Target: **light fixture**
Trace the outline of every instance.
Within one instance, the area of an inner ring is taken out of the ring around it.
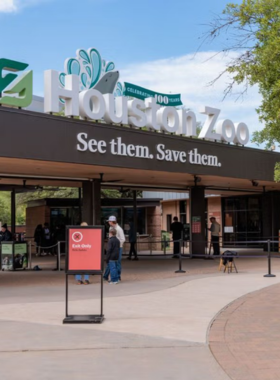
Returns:
[[[194,178],[194,182],[196,187],[198,182],[199,184],[201,181],[201,177],[199,177],[195,175]]]

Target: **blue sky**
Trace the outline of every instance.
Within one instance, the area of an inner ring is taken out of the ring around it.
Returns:
[[[3,36],[9,36],[0,40],[1,56],[12,58],[29,62],[34,70],[39,73],[47,68],[62,69],[65,58],[74,55],[77,48],[85,48],[94,47],[98,48],[104,57],[115,62],[118,67],[124,67],[128,64],[152,61],[165,58],[182,56],[196,51],[200,43],[199,37],[203,34],[205,27],[214,13],[220,13],[227,2],[223,0],[199,0],[195,1],[181,0],[166,1],[162,0],[78,0],[0,0],[0,10],[8,12],[0,12],[0,23]],[[203,50],[214,49],[215,45],[209,46],[204,45]]]
[[[63,70],[65,58],[74,57],[77,49],[95,47],[99,50],[104,59],[114,61],[122,79],[157,91],[180,93],[186,106],[198,112],[200,105],[208,105],[222,109],[222,116],[230,118],[235,122],[243,121],[247,123],[251,131],[261,128],[255,109],[261,102],[257,88],[253,88],[245,99],[236,103],[235,98],[229,98],[222,102],[223,92],[227,78],[223,79],[212,88],[207,85],[225,66],[226,58],[219,56],[209,61],[213,53],[221,48],[221,43],[203,44],[199,53],[195,55],[208,24],[215,14],[220,14],[228,2],[227,0],[175,0],[171,1],[157,0],[78,0],[0,0],[0,21],[2,36],[0,43],[0,56],[29,63],[34,72],[34,94],[43,95],[43,72],[47,69]]]
[[[139,1],[125,0],[0,0],[0,10],[11,11],[0,15],[1,28],[10,38],[6,41],[1,40],[1,49],[3,53],[21,55],[22,58],[33,58],[35,63],[40,63],[40,57],[36,48],[40,45],[45,48],[40,51],[46,61],[51,63],[56,61],[56,54],[62,58],[70,54],[76,47],[96,45],[106,53],[110,53],[121,65],[132,60],[143,61],[183,55],[196,50],[199,44],[198,38],[204,30],[203,24],[208,23],[214,13],[220,13],[227,2],[223,0],[199,0],[195,1],[181,0],[166,1],[158,0],[143,0]]]

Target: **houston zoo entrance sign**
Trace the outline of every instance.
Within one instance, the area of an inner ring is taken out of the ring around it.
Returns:
[[[207,116],[206,120],[199,135],[197,137],[197,117],[193,111],[179,108],[182,104],[180,94],[162,94],[125,82],[123,84],[119,82],[119,73],[115,68],[115,64],[104,60],[97,49],[91,48],[87,50],[78,49],[75,57],[66,59],[64,66],[64,72],[49,70],[45,71],[44,80],[44,112],[49,113],[60,113],[62,105],[65,116],[94,120],[103,120],[107,123],[127,125],[136,128],[145,128],[154,131],[229,143],[245,146],[249,141],[249,130],[246,124],[242,122],[234,122],[228,119],[218,120],[221,111],[216,108],[205,106],[200,109],[200,113]],[[14,105],[27,107],[32,102],[32,71],[28,71],[26,75],[30,80],[26,80],[10,73],[4,75],[3,70],[11,71],[22,70],[29,65],[23,63],[0,58],[0,91],[4,89],[5,96],[0,97],[0,104]],[[202,157],[201,162],[211,162],[211,160]],[[183,152],[179,157],[181,161],[185,159]],[[160,156],[163,147],[158,147]],[[190,156],[190,162],[195,160]],[[14,82],[9,86],[14,78]]]

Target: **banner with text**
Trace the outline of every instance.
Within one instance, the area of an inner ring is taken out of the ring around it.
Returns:
[[[137,98],[143,100],[150,97],[156,98],[157,103],[164,106],[178,106],[182,105],[181,96],[180,94],[165,94],[152,91],[136,85],[130,83],[124,82],[124,86],[123,95]]]

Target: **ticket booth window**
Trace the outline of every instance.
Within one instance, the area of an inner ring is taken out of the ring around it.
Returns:
[[[146,234],[146,209],[144,208],[137,208],[137,232],[140,236]],[[134,223],[134,209],[132,208],[124,208],[123,219],[123,225],[125,233],[128,234],[129,232],[129,225],[130,223]]]
[[[262,237],[262,213],[261,196],[243,196],[239,197],[223,198],[223,223],[224,229],[223,234],[224,246],[245,246],[247,247],[258,246],[258,244],[253,242],[260,240]]]

